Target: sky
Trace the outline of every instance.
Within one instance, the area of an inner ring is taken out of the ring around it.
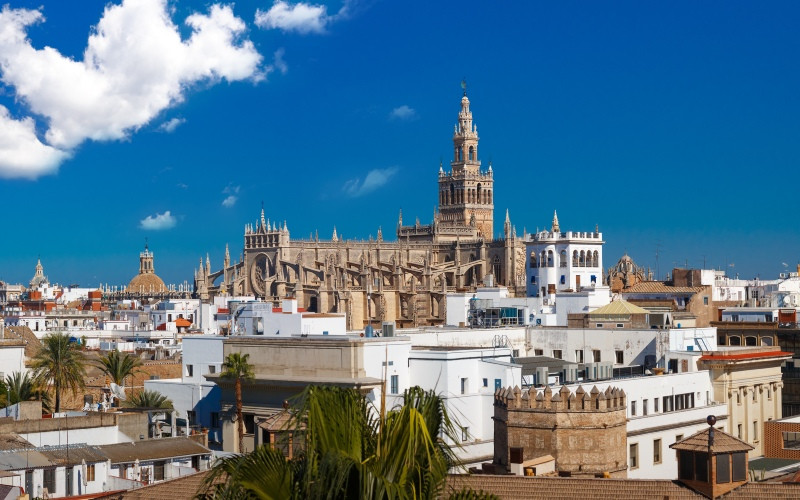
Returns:
[[[345,238],[367,238],[382,227],[384,238],[392,240],[400,208],[405,222],[429,223],[436,205],[439,162],[452,158],[452,136],[465,78],[485,169],[491,161],[495,179],[495,231],[501,231],[506,209],[519,235],[548,227],[557,209],[562,230],[588,231],[599,225],[605,240],[603,267],[610,267],[625,253],[662,277],[675,266],[723,269],[742,278],[775,278],[800,262],[797,202],[800,118],[800,2],[515,2],[345,1],[318,3],[254,0],[227,3],[151,0],[82,1],[10,0],[0,11],[0,200],[5,210],[0,255],[0,280],[28,284],[39,257],[52,283],[125,285],[138,271],[138,255],[146,241],[155,256],[155,271],[168,283],[190,282],[199,259],[209,253],[213,269],[220,267],[227,243],[235,261],[242,251],[244,225],[256,222],[263,204],[267,218],[287,224],[293,238],[330,238],[334,227]]]

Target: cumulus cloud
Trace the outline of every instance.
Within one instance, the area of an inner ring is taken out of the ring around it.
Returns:
[[[229,208],[234,206],[238,200],[238,194],[240,190],[240,186],[235,186],[229,185],[221,192],[228,195],[222,202],[223,207]]]
[[[190,34],[184,41],[172,19],[167,0],[124,0],[120,5],[107,5],[100,20],[91,32],[81,61],[65,57],[52,47],[34,48],[27,36],[28,28],[45,20],[40,10],[15,9],[5,6],[0,11],[0,82],[13,89],[15,98],[47,126],[42,142],[36,135],[29,116],[16,123],[16,129],[29,131],[23,144],[29,147],[12,155],[0,154],[0,171],[5,175],[35,177],[54,170],[73,149],[87,139],[99,141],[124,139],[155,118],[164,110],[184,100],[189,89],[199,82],[259,80],[273,68],[261,68],[262,58],[250,40],[244,39],[245,23],[234,15],[231,6],[214,4],[204,13],[194,13],[184,20]],[[4,113],[2,136],[9,126],[8,115]]]
[[[158,130],[164,132],[168,133],[172,133],[177,127],[183,124],[186,120],[182,118],[173,118],[168,121],[161,124],[158,128]]]
[[[325,5],[316,5],[304,2],[299,2],[293,5],[284,0],[276,0],[271,8],[267,12],[257,8],[255,16],[255,24],[264,29],[279,29],[285,32],[296,32],[300,34],[307,34],[312,33],[321,34],[326,32],[326,26],[340,19],[347,18],[352,9],[352,0],[347,0],[336,14],[329,15]]]
[[[52,147],[41,142],[36,134],[34,119],[28,117],[17,121],[11,117],[8,109],[0,105],[0,177],[9,178],[23,178],[34,179],[42,175],[55,172],[62,161],[69,157],[68,153]]]
[[[272,67],[279,71],[282,74],[286,74],[288,70],[288,67],[286,63],[283,58],[285,52],[285,48],[279,48],[274,52],[273,61]]]
[[[390,113],[389,117],[393,120],[411,120],[416,118],[417,114],[415,110],[407,105],[403,105],[393,109]]]
[[[150,215],[140,221],[140,228],[146,230],[164,230],[173,228],[177,222],[176,218],[168,210],[161,214]]]
[[[347,195],[353,197],[358,197],[371,192],[385,185],[398,171],[398,167],[390,167],[383,169],[374,169],[368,172],[364,179],[356,178],[346,181],[341,190]]]

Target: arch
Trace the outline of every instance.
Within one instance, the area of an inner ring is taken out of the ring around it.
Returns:
[[[728,345],[733,346],[740,346],[741,344],[741,337],[737,336],[730,336],[728,339]]]
[[[583,250],[581,250],[579,256],[579,267],[585,267],[586,265],[586,260],[585,251]]]
[[[464,151],[463,146],[459,146],[458,151],[458,160],[459,162],[463,161],[464,155]]]
[[[482,191],[482,187],[480,183],[479,184],[478,182],[476,191],[477,195],[477,203],[483,203],[482,196],[483,196]]]
[[[499,278],[501,274],[501,264],[499,256],[496,255],[493,260],[493,273],[496,281],[499,281]]]
[[[746,337],[745,338],[745,345],[748,346],[758,346],[757,337],[753,336],[748,336]]]
[[[579,262],[579,259],[577,250],[574,250],[573,252],[572,261],[572,265],[573,267],[577,267]]]
[[[537,266],[536,252],[532,252],[530,255],[530,263],[529,267],[532,269],[536,268]]]
[[[490,190],[489,189],[487,193],[488,197],[488,204],[491,204],[492,202],[492,191]]]
[[[554,267],[554,257],[553,252],[552,250],[548,250],[547,255],[547,267]]]
[[[599,256],[598,251],[594,250],[592,256],[592,267],[599,267]]]
[[[474,156],[474,147],[469,145],[468,156],[469,161],[473,161],[475,159]]]
[[[543,250],[542,250],[540,255],[539,266],[542,267],[547,267],[546,264],[546,252]]]
[[[567,254],[566,250],[562,250],[560,253],[560,267],[564,268],[567,267]]]

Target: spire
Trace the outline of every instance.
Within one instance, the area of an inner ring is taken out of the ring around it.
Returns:
[[[228,268],[230,264],[230,256],[228,244],[226,243],[225,253],[224,262],[224,268]]]
[[[383,241],[382,228],[379,226],[377,234],[377,240],[379,241]]]
[[[559,221],[558,220],[557,213],[554,209],[554,214],[552,223],[552,227],[551,232],[556,233],[560,233]]]
[[[265,213],[264,215],[263,201],[260,215],[260,221],[262,228],[266,228]]]
[[[398,223],[398,227],[401,227],[403,222],[402,219],[402,209],[399,210]]]
[[[211,270],[210,259],[209,255],[207,252],[206,263],[206,270],[210,275]]]
[[[504,234],[506,238],[510,238],[512,229],[510,219],[509,211],[507,208],[504,224]]]
[[[338,241],[337,231],[335,225],[333,229],[332,241],[336,242],[337,241]]]
[[[443,163],[440,159],[440,161],[439,176],[444,175],[443,167]]]

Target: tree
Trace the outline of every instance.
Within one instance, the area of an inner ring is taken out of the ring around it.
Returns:
[[[30,377],[28,373],[19,372],[15,372],[7,375],[4,386],[6,391],[6,405],[12,405],[24,401],[30,401],[35,400],[42,401],[42,408],[46,410],[51,410],[51,402],[48,393]]]
[[[96,364],[114,383],[120,386],[124,386],[125,378],[138,372],[141,371],[142,361],[136,356],[114,350],[99,358]]]
[[[455,465],[453,454],[442,438],[458,443],[457,426],[448,416],[443,400],[434,393],[416,387],[405,391],[403,402],[381,417],[374,405],[355,389],[311,386],[302,394],[289,427],[305,434],[305,449],[288,461],[280,451],[265,445],[248,454],[226,457],[218,461],[205,481],[199,497],[209,499],[257,498],[262,499],[329,499],[438,498],[445,495],[445,482],[448,470]],[[463,491],[451,494],[458,498],[494,498],[490,495]]]
[[[173,404],[171,400],[164,395],[157,391],[149,390],[142,390],[134,394],[123,403],[126,407],[144,408],[173,409]]]
[[[254,377],[253,366],[248,363],[249,354],[231,353],[226,356],[224,361],[220,377],[224,379],[233,379],[234,381],[237,424],[238,444],[240,453],[244,452],[243,440],[244,430],[244,425],[242,411],[242,380],[252,380]]]
[[[61,396],[63,390],[68,389],[74,393],[85,387],[85,359],[83,353],[78,349],[76,344],[70,342],[70,336],[65,333],[53,333],[43,338],[41,348],[34,357],[31,365],[34,371],[34,379],[44,385],[53,385],[55,397],[55,412],[59,412],[61,407]]]

